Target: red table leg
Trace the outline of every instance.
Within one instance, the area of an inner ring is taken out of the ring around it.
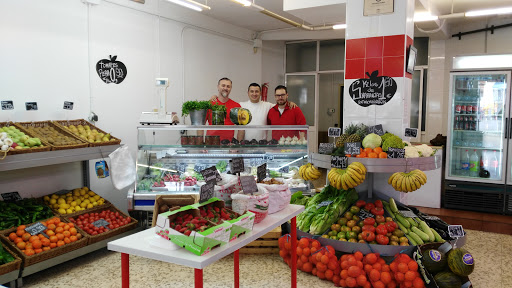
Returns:
[[[236,250],[234,253],[234,286],[235,288],[239,288],[239,250]]]
[[[203,288],[203,270],[201,269],[195,269],[195,288]]]
[[[121,253],[121,260],[122,280],[122,288],[128,288],[129,286],[129,254]]]
[[[296,217],[291,218],[291,231],[292,247],[291,251],[292,255],[292,260],[291,258],[292,263],[291,272],[291,286],[292,288],[296,288],[297,286],[297,258],[296,249],[297,245],[296,224]]]

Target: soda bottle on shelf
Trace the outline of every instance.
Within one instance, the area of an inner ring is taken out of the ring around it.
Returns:
[[[461,114],[466,114],[466,104],[462,104],[461,107],[460,115]]]
[[[470,130],[470,117],[468,116],[464,116],[464,130]]]
[[[459,116],[455,116],[454,121],[454,125],[453,130],[458,130],[459,120]]]
[[[461,112],[461,106],[462,105],[458,104],[456,105],[455,106],[455,114],[460,114]]]
[[[461,157],[461,175],[464,176],[468,176],[469,174],[469,166],[470,158],[468,150],[465,150],[465,152]]]
[[[499,163],[499,160],[496,149],[493,153],[492,164],[491,177],[497,179],[501,179]]]
[[[476,150],[476,148],[470,158],[469,165],[469,169],[470,175],[468,176],[474,177],[478,177],[479,171],[478,172],[479,165],[478,156]]]
[[[472,106],[473,105],[470,104],[466,105],[466,114],[472,114]]]

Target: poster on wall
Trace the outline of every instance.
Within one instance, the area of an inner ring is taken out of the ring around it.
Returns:
[[[394,0],[364,0],[364,10],[363,15],[366,16],[385,14],[393,13],[394,11]]]
[[[119,84],[124,81],[127,75],[127,69],[124,63],[120,62],[121,61],[116,61],[117,57],[116,55],[109,55],[109,59],[101,59],[96,65],[96,70],[101,80],[107,84],[113,83],[115,84]]]
[[[353,101],[360,106],[365,107],[373,105],[384,105],[392,99],[397,90],[397,83],[392,77],[386,76],[378,76],[379,72],[377,69],[370,74],[366,72],[368,78],[356,79],[349,87],[349,94]]]

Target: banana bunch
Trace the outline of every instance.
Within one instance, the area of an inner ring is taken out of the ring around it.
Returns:
[[[358,162],[353,162],[345,169],[333,168],[329,171],[328,175],[328,179],[331,185],[337,189],[342,189],[347,190],[355,187],[362,183],[365,179],[366,171],[367,171],[365,167],[362,163]]]
[[[404,192],[409,193],[407,192],[412,192],[418,189],[427,182],[427,177],[425,173],[418,169],[416,169],[408,173],[402,172],[397,172],[391,175],[388,180],[388,184],[392,185],[396,191]]]
[[[321,173],[315,166],[310,163],[306,163],[308,164],[302,165],[299,169],[299,175],[302,179],[307,180],[315,180],[319,178],[321,174]]]

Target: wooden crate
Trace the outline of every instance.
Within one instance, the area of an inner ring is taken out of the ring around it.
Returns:
[[[275,254],[279,253],[279,249],[278,240],[281,236],[281,227],[274,228],[275,229],[254,241],[245,246],[239,250],[240,253],[249,254]]]

